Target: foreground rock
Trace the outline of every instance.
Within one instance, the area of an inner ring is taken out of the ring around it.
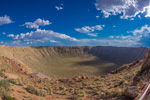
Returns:
[[[125,91],[124,95],[132,99],[136,98],[138,96],[139,92],[138,88],[135,86],[130,86],[132,87],[128,87]]]

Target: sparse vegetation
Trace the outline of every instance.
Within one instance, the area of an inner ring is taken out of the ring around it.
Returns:
[[[0,83],[0,96],[1,96],[3,100],[15,100],[15,98],[12,98],[9,93],[10,89],[10,84],[8,80],[1,80]]]
[[[8,81],[13,84],[18,84],[15,82],[17,81],[13,79],[9,79]]]
[[[1,77],[5,77],[5,76],[2,71],[0,71],[0,75]]]
[[[16,100],[16,99],[10,96],[6,96],[2,99],[5,100]]]
[[[27,86],[26,90],[30,93],[33,94],[34,94],[38,96],[43,96],[43,97],[47,95],[45,91],[41,90],[40,91],[36,90],[33,86]]]
[[[4,88],[5,90],[9,91],[10,85],[9,81],[7,80],[1,80],[0,83],[0,87]]]
[[[38,92],[33,86],[27,86],[26,90],[30,93],[32,94],[36,94],[37,96]]]
[[[1,69],[0,72],[0,76],[4,78],[6,77],[3,72],[5,72],[5,69]]]

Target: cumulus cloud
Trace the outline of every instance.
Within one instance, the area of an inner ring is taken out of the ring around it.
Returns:
[[[123,42],[126,43],[124,42],[128,43],[126,44],[127,46],[129,41],[131,47],[132,46],[140,46],[145,45],[150,46],[149,42],[146,41],[150,41],[150,28],[147,24],[145,25],[140,28],[136,29],[132,31],[130,31],[126,32],[130,35],[126,35],[114,36],[110,36],[108,37],[114,41],[115,40],[117,40],[121,42],[121,40],[123,44]]]
[[[145,25],[140,28],[128,32],[128,35],[110,36],[106,38],[100,39],[77,39],[73,37],[68,36],[68,35],[52,31],[53,30],[38,29],[35,31],[28,32],[26,33],[22,33],[14,36],[14,37],[12,36],[13,39],[16,39],[20,41],[12,41],[14,42],[10,44],[22,45],[21,44],[22,39],[25,43],[25,44],[30,45],[33,43],[35,44],[36,43],[41,42],[39,43],[49,42],[53,44],[55,43],[57,45],[69,45],[86,46],[84,45],[94,46],[98,45],[105,46],[119,46],[124,47],[124,46],[128,47],[135,46],[142,46],[144,44],[143,39],[145,40],[150,38],[150,27],[147,25]],[[81,32],[87,33],[94,32],[94,30],[102,30],[99,26],[96,27],[94,26],[91,27],[95,27],[94,29],[90,27],[91,28],[85,28],[85,31],[82,30]]]
[[[14,37],[14,34],[9,34],[8,37]]]
[[[105,27],[105,25],[96,25],[91,27],[89,26],[85,26],[81,28],[75,28],[76,31],[81,33],[85,33],[90,36],[97,36],[98,33],[92,33],[97,30],[98,31],[103,30],[103,27]]]
[[[40,25],[41,26],[44,26],[52,24],[49,20],[46,20],[38,18],[39,19],[35,19],[37,20],[33,22],[27,22],[24,24],[20,26],[26,26],[26,28],[31,28],[38,29]]]
[[[138,14],[143,13],[148,9],[149,10],[150,10],[149,3],[150,5],[150,0],[97,0],[95,4],[97,9],[98,10],[99,10],[103,13],[105,18],[107,18],[111,15],[116,15],[123,14],[119,17],[122,19],[126,19],[136,17]],[[150,16],[146,15],[145,17],[150,17]]]
[[[150,28],[147,24],[141,27],[142,28],[136,29],[135,30],[128,32],[131,33],[137,38],[138,36],[140,38],[139,41],[141,43],[145,46],[146,46],[150,47]]]
[[[35,31],[28,32],[26,33],[22,33],[19,35],[15,35],[14,39],[22,39],[26,41],[32,41],[30,40],[39,41],[45,41],[50,40],[54,38],[67,40],[74,41],[79,41],[77,39],[69,36],[65,34],[60,34],[62,33],[55,32],[51,30],[47,30],[43,29],[44,30],[38,29]]]
[[[130,32],[134,34],[133,35],[137,36],[138,35],[148,36],[150,33],[150,26],[149,28],[147,24],[143,26],[139,29],[136,29],[133,31]]]
[[[144,9],[147,9],[147,13],[148,12],[146,16],[144,17],[150,17],[150,5]]]
[[[5,24],[9,24],[14,22],[10,19],[10,17],[6,15],[4,17],[0,17],[0,26],[4,25]]]
[[[38,29],[35,31],[28,32],[26,33],[22,33],[18,35],[14,35],[16,36],[12,38],[16,39],[20,41],[13,41],[14,46],[15,44],[17,45],[21,45],[21,42],[22,40],[26,43],[24,44],[31,45],[33,42],[34,44],[39,42],[41,43],[48,42],[53,43],[60,45],[60,44],[63,45],[69,45],[86,46],[84,45],[94,46],[98,45],[105,46],[120,46],[124,47],[124,46],[128,47],[135,46],[141,46],[141,43],[138,41],[140,41],[142,36],[140,35],[137,36],[133,35],[129,35],[123,36],[125,35],[115,36],[111,36],[107,38],[101,39],[77,39],[73,37],[71,37],[65,34],[60,34],[62,33],[55,32],[51,30],[44,30]]]
[[[93,27],[87,26],[85,26],[81,28],[75,28],[75,30],[81,33],[90,33],[95,31],[96,30],[103,30],[103,27],[105,27],[105,25],[98,25],[94,26],[91,26]]]

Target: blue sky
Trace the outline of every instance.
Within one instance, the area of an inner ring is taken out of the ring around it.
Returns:
[[[130,47],[150,47],[150,0],[0,0],[0,45],[15,46],[109,46]]]

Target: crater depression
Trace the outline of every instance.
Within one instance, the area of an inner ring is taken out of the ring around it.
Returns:
[[[105,47],[101,46],[93,47],[12,47],[0,46],[0,55],[10,58],[14,60],[19,64],[22,66],[25,66],[32,70],[32,72],[40,72],[50,77],[55,79],[66,78],[72,78],[72,77],[81,75],[82,76],[99,76],[107,73],[112,71],[116,69],[120,66],[124,64],[130,63],[133,61],[144,58],[144,56],[148,49],[146,48],[136,48],[116,47]]]

